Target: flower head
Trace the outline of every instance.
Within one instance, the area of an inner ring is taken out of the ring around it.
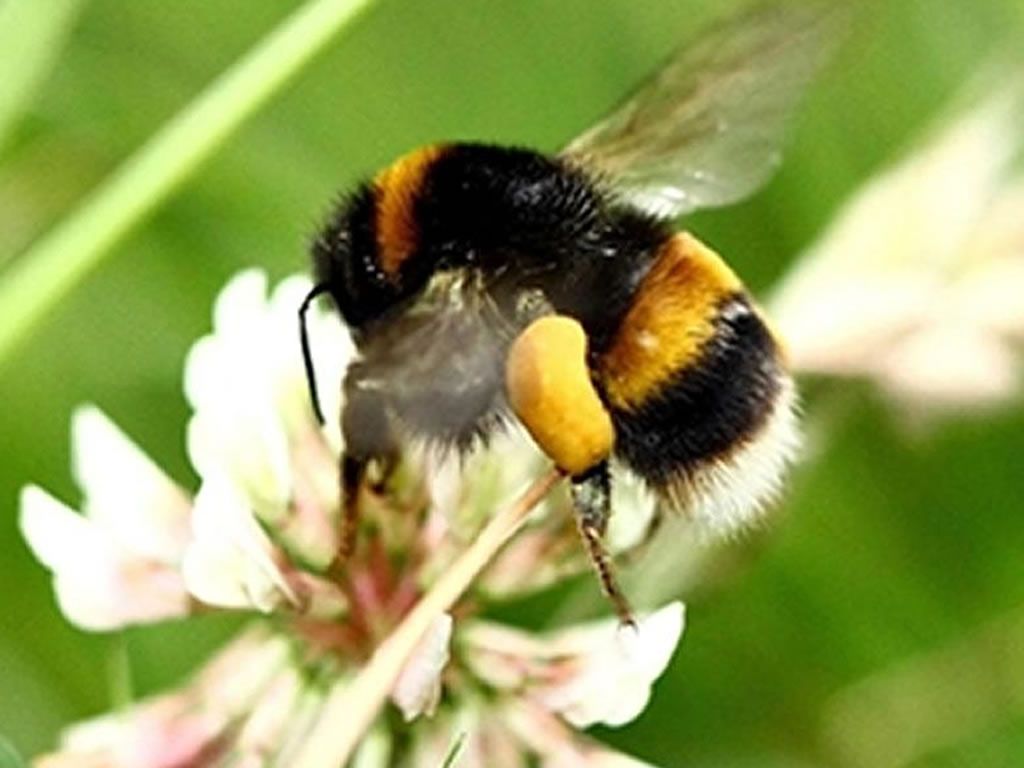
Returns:
[[[213,332],[195,343],[185,366],[185,393],[194,411],[188,426],[188,452],[201,483],[192,496],[170,480],[95,407],[77,411],[72,428],[75,474],[84,495],[82,515],[33,486],[22,491],[21,525],[29,546],[52,572],[59,603],[69,619],[84,629],[103,630],[209,611],[241,611],[254,616],[247,629],[179,688],[67,730],[58,751],[38,761],[46,766],[260,765],[304,760],[303,749],[333,690],[345,689],[463,549],[480,533],[494,511],[543,471],[544,459],[524,435],[511,431],[463,461],[412,445],[386,491],[366,494],[365,528],[356,552],[339,572],[329,566],[339,543],[337,465],[342,440],[336,425],[319,427],[308,404],[293,315],[309,284],[301,278],[287,279],[268,296],[265,275],[247,270],[227,285],[214,306]],[[529,754],[552,766],[616,754],[580,737],[574,729],[596,723],[620,725],[641,714],[682,633],[682,607],[676,603],[642,620],[634,633],[610,623],[538,634],[476,618],[482,605],[540,588],[589,567],[572,525],[566,493],[551,494],[531,515],[524,528],[449,612],[438,613],[397,676],[390,697],[407,724],[384,718],[362,737],[357,765],[429,765],[439,747],[465,732],[462,765],[522,764]],[[327,408],[340,408],[340,382],[354,348],[343,327],[323,311],[309,317]],[[652,499],[637,492],[617,517],[632,524],[611,533],[614,548],[637,547],[655,513]],[[409,730],[396,741],[395,728]]]

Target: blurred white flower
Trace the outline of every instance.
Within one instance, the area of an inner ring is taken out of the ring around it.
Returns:
[[[1014,172],[1013,160],[1024,148],[1021,120],[1024,115],[1023,89],[1018,84],[1004,89],[952,122],[909,158],[869,183],[846,207],[819,242],[802,257],[776,293],[770,309],[799,371],[871,378],[897,399],[915,406],[976,405],[1000,401],[1016,391],[1019,384],[1018,342],[1024,337],[1024,220],[1024,178]]]
[[[74,726],[63,733],[60,752],[37,759],[38,768],[77,768],[81,766],[101,766],[113,768],[174,768],[180,765],[218,765],[230,750],[241,760],[263,751],[263,742],[252,732],[257,725],[263,733],[289,727],[290,707],[298,703],[297,687],[302,685],[296,669],[291,665],[288,642],[262,629],[251,628],[233,641],[198,672],[190,682],[177,691],[143,701],[126,711],[106,715]],[[245,738],[236,739],[233,748],[228,739],[235,730]]]

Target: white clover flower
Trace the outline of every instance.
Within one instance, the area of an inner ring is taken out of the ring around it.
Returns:
[[[175,485],[95,408],[80,409],[73,420],[74,470],[85,499],[81,516],[34,486],[22,491],[21,527],[30,546],[53,574],[60,608],[79,626],[101,630],[189,614],[192,609],[253,612],[255,623],[180,688],[66,730],[60,750],[37,761],[42,766],[221,766],[303,765],[310,732],[321,725],[333,692],[353,687],[364,665],[392,639],[392,633],[503,505],[543,472],[547,462],[523,433],[512,430],[464,461],[410,448],[394,486],[368,504],[363,516],[372,531],[339,571],[331,562],[338,546],[338,424],[319,427],[308,403],[294,315],[310,284],[300,277],[284,281],[268,297],[266,276],[249,270],[230,281],[216,301],[212,332],[195,343],[186,362],[185,391],[192,409],[187,450],[201,481],[193,499]],[[390,696],[410,731],[396,740],[394,719],[381,718],[364,733],[353,763],[361,767],[427,765],[445,740],[451,749],[451,725],[467,726],[463,765],[522,765],[531,754],[546,764],[636,764],[578,735],[574,728],[596,723],[622,724],[642,711],[682,632],[682,607],[673,605],[641,620],[636,637],[622,638],[612,624],[537,635],[472,619],[480,604],[533,590],[590,567],[575,532],[564,488],[535,509],[520,532],[450,611],[437,614],[391,684]],[[341,324],[322,310],[309,316],[326,408],[340,409],[341,380],[355,350]],[[642,545],[655,514],[653,497],[625,483],[615,504],[623,521],[612,526],[611,544],[618,552]],[[505,668],[525,663],[533,672],[529,686],[516,690],[478,660],[496,652]],[[524,652],[518,657],[480,645],[486,635],[517,637]],[[617,697],[596,696],[614,688]]]

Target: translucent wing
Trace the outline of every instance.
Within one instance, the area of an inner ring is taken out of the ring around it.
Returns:
[[[672,57],[665,67],[612,114],[572,142],[562,154],[603,175],[635,203],[661,216],[676,216],[700,208],[732,203],[752,193],[770,177],[777,165],[785,121],[838,34],[838,12],[820,7],[798,5],[755,8],[702,35],[696,43]]]

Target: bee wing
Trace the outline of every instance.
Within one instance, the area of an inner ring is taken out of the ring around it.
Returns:
[[[726,205],[749,195],[766,182],[778,165],[784,125],[801,94],[838,36],[838,11],[831,9],[803,5],[757,7],[705,33],[696,44],[675,54],[657,74],[609,116],[569,144],[562,155],[596,171],[633,202],[659,216],[674,217],[700,208]]]

